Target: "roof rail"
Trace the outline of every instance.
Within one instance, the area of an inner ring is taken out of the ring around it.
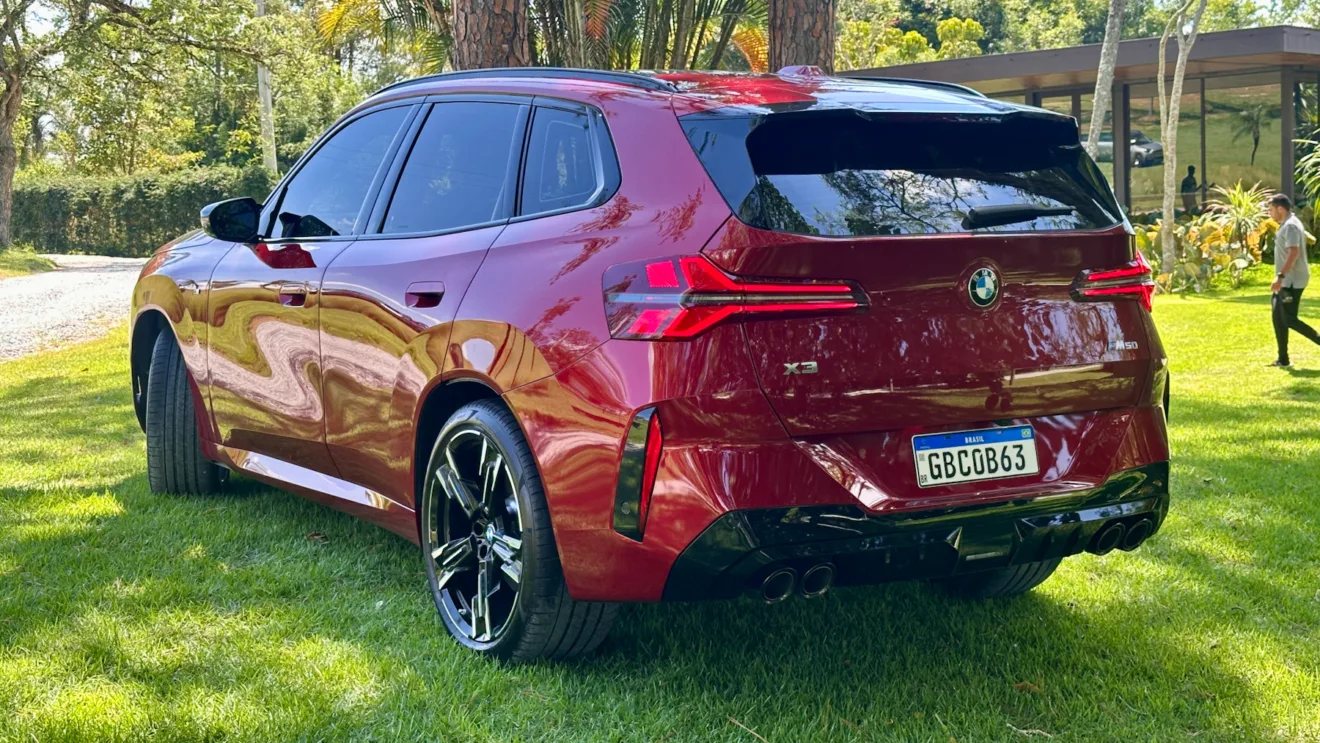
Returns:
[[[402,87],[426,82],[494,78],[523,78],[579,80],[613,83],[662,92],[677,92],[678,88],[667,81],[635,72],[551,67],[502,67],[440,73],[404,80],[381,88],[376,94]]]
[[[910,78],[875,76],[853,75],[840,75],[849,79],[890,83],[904,84],[950,91],[982,98],[988,97],[983,93],[968,86],[950,82]]]

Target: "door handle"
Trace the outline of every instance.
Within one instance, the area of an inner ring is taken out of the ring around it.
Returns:
[[[420,309],[435,308],[441,303],[445,289],[443,282],[416,282],[409,285],[405,297],[405,302],[408,307]]]
[[[279,288],[279,295],[280,303],[285,306],[296,307],[305,307],[309,290],[308,285],[304,282],[291,282],[282,284]]]

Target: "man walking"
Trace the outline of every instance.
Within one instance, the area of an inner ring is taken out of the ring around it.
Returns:
[[[1305,249],[1306,233],[1299,219],[1292,212],[1292,203],[1286,195],[1278,194],[1271,198],[1269,205],[1270,217],[1279,224],[1275,241],[1275,253],[1276,279],[1272,286],[1272,315],[1278,350],[1278,356],[1272,366],[1289,367],[1290,361],[1288,352],[1289,330],[1293,330],[1320,345],[1320,337],[1314,329],[1300,320],[1298,314],[1302,293],[1309,280],[1309,268]]]

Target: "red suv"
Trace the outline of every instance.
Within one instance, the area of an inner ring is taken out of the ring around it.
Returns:
[[[753,591],[768,601],[821,596],[833,586],[927,578],[963,595],[986,597],[1023,593],[1047,578],[1067,555],[1134,549],[1158,529],[1168,508],[1167,363],[1150,314],[1151,276],[1108,185],[1081,147],[1074,119],[933,82],[844,80],[802,68],[771,75],[513,69],[435,75],[387,87],[353,110],[316,143],[263,203],[239,198],[205,207],[203,229],[163,247],[145,268],[133,295],[132,370],[136,412],[147,434],[149,483],[154,492],[211,493],[234,471],[368,519],[418,543],[442,622],[460,644],[503,659],[563,658],[592,650],[607,634],[618,603],[723,598]]]

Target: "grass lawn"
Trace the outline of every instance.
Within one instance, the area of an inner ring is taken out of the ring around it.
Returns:
[[[424,741],[963,741],[1320,741],[1320,349],[1297,339],[1293,372],[1264,368],[1273,357],[1267,290],[1259,281],[1240,292],[1213,297],[1159,298],[1156,313],[1173,365],[1174,505],[1163,532],[1137,552],[1072,558],[1037,592],[1014,600],[963,603],[917,583],[839,591],[823,601],[767,606],[751,601],[626,607],[602,652],[578,664],[507,668],[470,656],[442,634],[414,548],[381,530],[283,493],[246,482],[217,498],[153,497],[145,485],[143,440],[130,409],[125,330],[88,345],[0,364],[0,741],[398,740]],[[1302,314],[1320,324],[1320,298]]]
[[[29,250],[15,248],[17,249],[0,249],[0,279],[51,270],[56,267],[52,261]]]

